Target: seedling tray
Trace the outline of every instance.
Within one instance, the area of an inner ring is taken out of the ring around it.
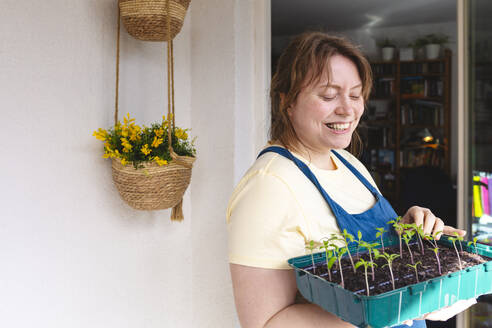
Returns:
[[[342,319],[359,327],[388,327],[400,324],[404,321],[418,318],[425,314],[453,304],[459,300],[464,300],[477,297],[484,294],[492,293],[492,261],[485,262],[462,270],[380,294],[372,296],[361,295],[345,289],[339,285],[328,281],[307,271],[306,268],[312,267],[311,254],[289,259],[288,263],[295,271],[298,289],[305,299],[336,315]],[[492,259],[492,246],[477,244],[478,254]],[[325,252],[314,253],[314,260],[316,264],[325,263]],[[447,247],[454,247],[447,237],[443,236],[438,243]],[[463,250],[471,253],[475,252],[474,245],[467,246],[463,242]],[[386,241],[385,245],[398,245],[398,239],[393,238]],[[351,254],[355,254],[355,247],[350,247]]]

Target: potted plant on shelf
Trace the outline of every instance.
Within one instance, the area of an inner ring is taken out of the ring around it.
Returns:
[[[424,36],[420,37],[415,40],[414,44],[416,48],[425,48],[425,54],[427,59],[437,59],[439,56],[441,47],[445,44],[449,42],[449,36],[441,33],[432,33]]]
[[[399,49],[399,57],[401,61],[410,61],[414,60],[415,56],[414,55],[414,43],[408,43],[406,47],[403,47]]]
[[[395,42],[388,38],[385,38],[376,42],[379,48],[381,48],[381,53],[383,61],[389,61],[393,60],[396,47]]]

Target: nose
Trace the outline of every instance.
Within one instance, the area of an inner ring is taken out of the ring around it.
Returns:
[[[335,111],[336,114],[340,115],[347,116],[351,114],[353,110],[349,95],[339,97],[340,102],[339,103]]]

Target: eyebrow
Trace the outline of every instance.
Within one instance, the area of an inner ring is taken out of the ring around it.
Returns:
[[[326,84],[319,87],[322,88],[330,88],[341,89],[341,86],[334,84]],[[355,89],[360,87],[361,88],[362,88],[362,84],[359,84],[351,88],[350,89],[350,90]]]

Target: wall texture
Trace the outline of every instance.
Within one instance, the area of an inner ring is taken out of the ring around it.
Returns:
[[[178,223],[169,221],[170,210],[143,212],[131,209],[119,197],[111,179],[110,162],[102,159],[102,143],[92,136],[93,130],[113,125],[117,0],[49,1],[26,1],[3,0],[0,5],[0,98],[3,126],[0,132],[2,149],[0,197],[3,211],[0,217],[0,327],[228,327],[237,326],[227,262],[225,209],[235,181],[253,159],[256,142],[251,132],[254,124],[253,103],[254,74],[253,49],[247,46],[254,39],[253,20],[254,1],[193,0],[182,30],[175,42],[177,126],[192,127],[191,136],[197,136],[198,154],[191,185],[184,198],[184,222]],[[165,44],[142,42],[131,38],[122,30],[121,51],[120,117],[129,112],[141,125],[160,120],[167,106]]]

